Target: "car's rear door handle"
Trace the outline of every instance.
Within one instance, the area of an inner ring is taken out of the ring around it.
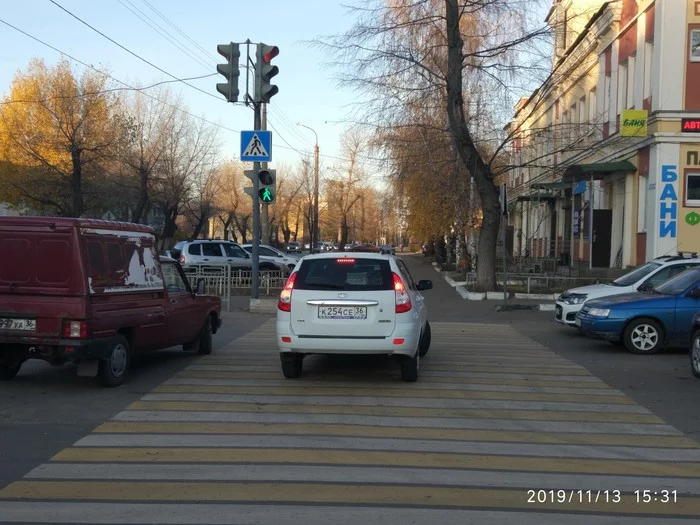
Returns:
[[[209,258],[204,258],[201,260],[205,261],[209,261]]]

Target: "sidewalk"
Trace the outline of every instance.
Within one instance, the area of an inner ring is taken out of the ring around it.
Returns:
[[[514,300],[508,299],[509,306],[520,305],[520,309],[504,312],[498,310],[503,304],[502,293],[499,300],[486,300],[472,301],[463,299],[451,285],[438,273],[427,259],[420,254],[399,254],[408,266],[414,280],[428,279],[433,282],[433,289],[422,292],[428,307],[429,315],[431,319],[448,322],[479,322],[489,324],[524,322],[540,322],[553,320],[553,312],[539,310],[539,306],[543,301]]]

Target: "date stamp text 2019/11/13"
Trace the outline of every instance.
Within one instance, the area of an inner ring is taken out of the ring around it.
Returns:
[[[611,504],[622,503],[624,498],[627,502],[638,503],[642,504],[655,502],[665,504],[678,502],[677,490],[660,490],[642,489],[624,493],[620,490],[598,490],[544,489],[529,489],[526,493],[526,502],[534,504],[559,504],[576,503],[580,504],[589,503],[607,503]]]

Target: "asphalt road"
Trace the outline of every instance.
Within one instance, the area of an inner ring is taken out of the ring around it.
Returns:
[[[302,379],[293,381],[281,379],[272,316],[235,311],[215,339],[216,349],[212,356],[194,357],[175,350],[157,353],[136,363],[132,381],[118,389],[101,389],[90,379],[76,377],[70,367],[55,370],[38,362],[26,367],[15,380],[0,385],[0,481],[0,523],[33,523],[324,524],[408,523],[571,524],[691,524],[700,513],[700,455],[697,402],[700,382],[691,378],[685,352],[675,351],[653,356],[635,356],[606,343],[589,340],[552,321],[553,313],[532,311],[495,312],[496,301],[463,301],[419,255],[405,257],[415,279],[433,279],[434,289],[425,292],[433,330],[432,350],[421,362],[421,377],[415,385],[400,382],[397,363],[385,358],[307,357]],[[636,500],[635,490],[656,492],[648,505]],[[663,491],[678,491],[677,502],[661,503]]]
[[[19,374],[10,382],[0,382],[0,488],[23,475],[36,465],[47,460],[57,452],[74,442],[173,375],[193,362],[198,357],[177,347],[133,359],[130,380],[124,385],[115,389],[106,389],[97,385],[96,378],[76,377],[76,368],[72,365],[53,367],[39,360],[25,362]],[[268,317],[238,313],[226,315],[222,328],[213,338],[215,350],[229,344],[238,337],[262,324]]]

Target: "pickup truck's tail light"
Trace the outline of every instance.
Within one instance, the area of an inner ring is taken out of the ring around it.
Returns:
[[[63,331],[62,333],[64,338],[79,339],[85,339],[89,337],[89,325],[87,321],[71,320],[64,320],[63,325]]]
[[[280,294],[278,302],[278,309],[285,312],[291,312],[291,299],[295,281],[296,280],[297,272],[291,274],[286,283],[283,289]]]
[[[395,273],[392,273],[394,283],[395,297],[395,313],[404,313],[410,311],[412,307],[412,305],[409,294],[403,281],[400,276]]]

